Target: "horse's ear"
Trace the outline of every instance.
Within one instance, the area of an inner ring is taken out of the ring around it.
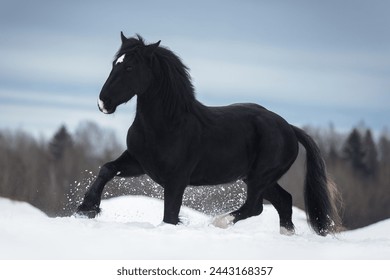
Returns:
[[[127,39],[124,35],[122,31],[121,32],[121,40],[123,44]]]
[[[157,42],[156,43],[145,46],[144,52],[147,56],[151,56],[158,47],[161,41],[161,40]]]

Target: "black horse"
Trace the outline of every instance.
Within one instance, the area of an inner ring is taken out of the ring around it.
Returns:
[[[314,141],[303,130],[291,125],[278,115],[256,104],[238,104],[222,107],[208,107],[196,100],[188,69],[176,55],[167,48],[159,46],[160,42],[147,45],[141,37],[127,38],[121,33],[122,44],[114,60],[111,72],[101,91],[98,101],[98,108],[105,114],[114,113],[118,105],[126,103],[137,94],[137,106],[135,119],[127,133],[127,148],[119,158],[103,165],[97,178],[86,192],[83,202],[77,209],[77,214],[93,218],[100,212],[101,195],[105,184],[115,176],[132,177],[146,174],[164,188],[164,211],[163,222],[177,225],[184,191],[187,186],[212,185],[227,183],[240,179],[247,184],[247,197],[245,203],[239,209],[216,220],[214,224],[224,227],[246,218],[260,214],[263,209],[263,198],[271,202],[279,214],[281,233],[294,234],[294,226],[292,220],[292,196],[278,184],[278,180],[287,172],[297,157],[299,141],[305,148],[307,153],[307,172],[304,192],[308,222],[317,234],[326,235],[337,231],[340,223],[334,200],[334,194],[327,176],[324,162]]]

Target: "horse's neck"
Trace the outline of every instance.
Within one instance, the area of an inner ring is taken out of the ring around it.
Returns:
[[[153,96],[137,96],[137,106],[136,115],[138,121],[140,121],[143,126],[146,126],[154,130],[171,129],[180,122],[180,115],[183,116],[184,112],[179,111],[182,109],[178,108],[177,107],[177,111],[172,116],[165,108],[166,104],[163,99],[158,93]]]

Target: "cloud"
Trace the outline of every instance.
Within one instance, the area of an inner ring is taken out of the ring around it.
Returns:
[[[76,98],[73,96],[68,94],[68,92],[62,92],[59,90],[55,92],[49,92],[33,90],[7,89],[0,89],[0,98],[5,102],[12,102],[20,104],[38,104],[42,106],[50,106],[59,107],[59,106],[67,108],[78,107],[90,107],[92,101],[96,100],[97,98],[94,99],[89,96],[85,95],[81,95]]]
[[[2,62],[0,66],[0,72],[2,79],[18,79],[26,81],[35,81],[47,83],[78,84],[84,84],[89,85],[101,82],[107,74],[111,64],[110,57],[106,48],[98,47],[103,42],[89,38],[81,38],[77,36],[51,36],[40,38],[39,42],[24,36],[22,40],[27,40],[32,42],[27,49],[23,42],[16,40],[11,44],[0,46],[0,57],[2,57]],[[111,56],[115,54],[114,47],[111,51]]]
[[[296,50],[266,47],[260,45],[240,43],[229,44],[225,42],[197,42],[196,44],[197,48],[195,53],[185,52],[188,57],[187,62],[199,93],[203,91],[221,98],[232,95],[238,98],[242,95],[250,96],[254,99],[265,99],[284,102],[331,105],[355,108],[366,107],[383,109],[389,107],[385,101],[389,101],[390,82],[387,74],[390,74],[390,52],[356,52],[330,51]],[[184,42],[180,48],[184,49],[192,43]]]

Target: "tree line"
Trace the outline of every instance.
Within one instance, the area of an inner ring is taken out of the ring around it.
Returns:
[[[72,134],[65,126],[61,125],[50,139],[36,139],[26,132],[18,131],[0,130],[0,196],[28,202],[51,216],[67,216],[73,214],[75,209],[82,199],[84,192],[96,176],[101,165],[118,157],[124,149],[117,139],[114,132],[100,127],[92,122],[82,122]],[[328,172],[338,187],[342,198],[340,205],[344,227],[351,229],[361,227],[390,217],[390,136],[386,130],[375,140],[370,129],[362,126],[353,129],[348,133],[339,133],[331,126],[325,129],[304,128],[308,133],[313,136],[319,145],[327,164]],[[239,181],[230,184],[217,186],[191,187],[187,188],[183,199],[184,204],[207,214],[216,215],[230,211],[240,206],[245,200],[245,184]],[[122,195],[145,195],[159,198],[163,198],[163,189],[146,176],[135,178],[116,178],[105,187],[104,198]],[[299,208],[304,208],[303,198],[304,164],[305,158],[304,149],[300,149],[299,156],[290,170],[281,180],[281,184],[293,195],[294,203]]]
[[[62,216],[70,214],[69,200],[73,199],[74,187],[92,174],[96,174],[101,163],[114,156],[122,149],[113,132],[104,130],[94,123],[86,122],[79,125],[72,135],[65,126],[61,126],[49,140],[43,139],[37,139],[25,132],[4,130],[0,132],[0,168],[1,172],[0,179],[0,196],[22,201],[26,201],[40,209],[50,216]]]

